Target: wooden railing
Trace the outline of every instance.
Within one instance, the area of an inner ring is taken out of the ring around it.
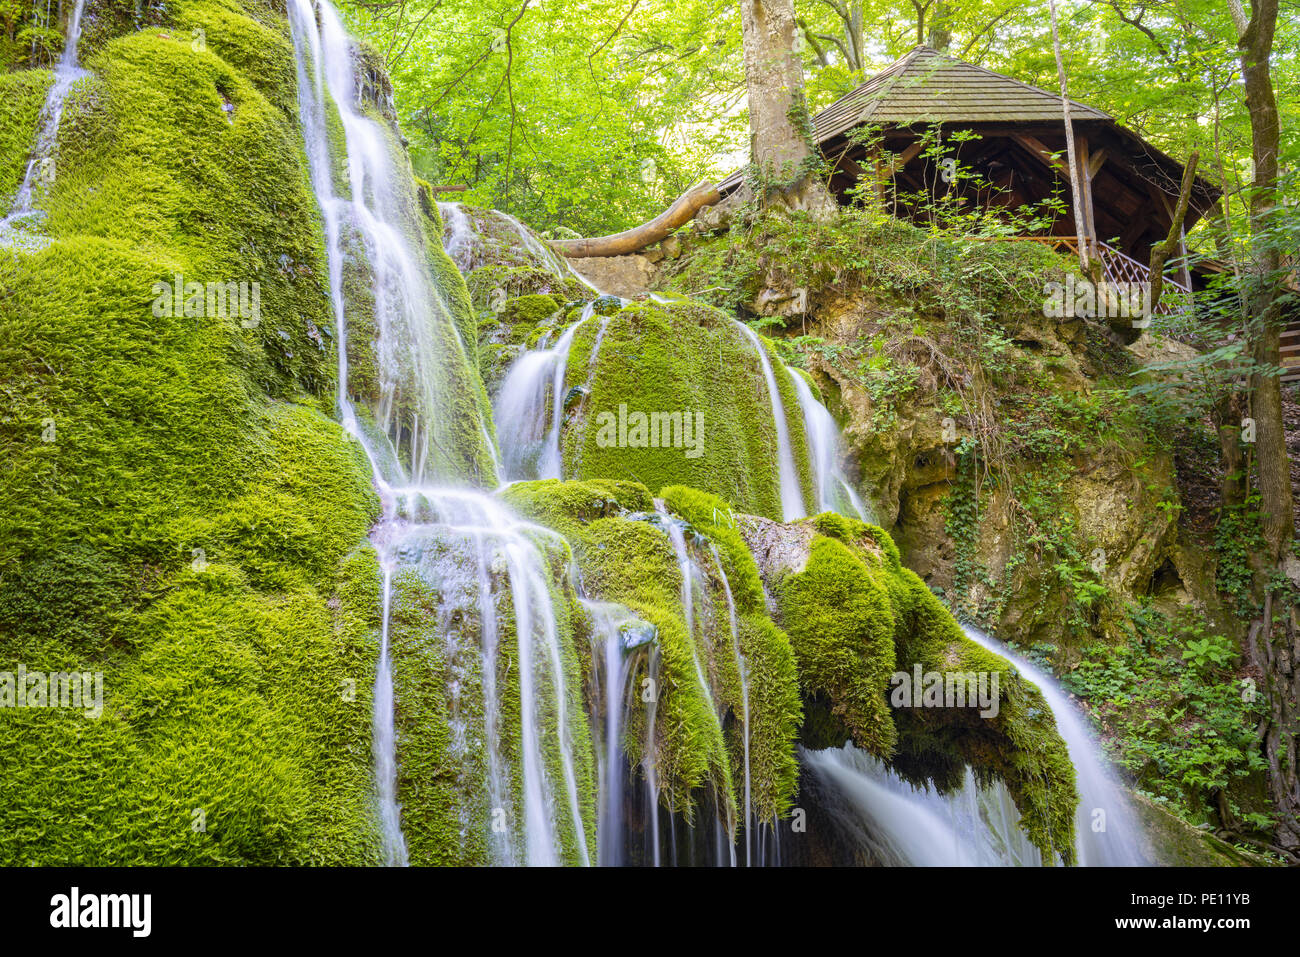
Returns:
[[[1123,287],[1133,283],[1142,284],[1145,289],[1150,281],[1150,270],[1148,266],[1107,244],[1093,240],[1089,245],[1090,257],[1100,261],[1104,278],[1110,283]],[[1193,300],[1192,291],[1186,283],[1165,273],[1161,298],[1153,314],[1171,316],[1178,315],[1192,308]],[[991,239],[1037,242],[1055,250],[1067,252],[1077,257],[1079,253],[1079,237],[1071,235],[1040,236],[991,237]]]

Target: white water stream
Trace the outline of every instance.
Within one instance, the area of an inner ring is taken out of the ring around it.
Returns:
[[[816,399],[809,385],[797,371],[788,370],[802,411],[811,469],[820,512],[837,512],[874,524],[877,520],[870,513],[843,471],[840,430],[826,407]]]
[[[853,863],[870,863],[882,866],[1038,866],[1042,856],[1018,827],[1019,815],[1005,787],[999,781],[986,789],[978,787],[969,768],[961,789],[948,795],[912,787],[871,756],[847,743],[843,748],[801,753],[801,764],[835,795],[822,808],[841,832],[840,839],[859,857]]]
[[[477,748],[484,754],[487,799],[496,807],[521,807],[523,820],[492,849],[498,863],[588,863],[571,727],[575,714],[543,543],[555,533],[519,520],[484,492],[466,490],[447,450],[443,418],[464,352],[445,302],[404,219],[403,170],[395,169],[386,132],[357,107],[349,40],[333,7],[289,0],[300,89],[299,105],[312,179],[324,221],[330,290],[339,335],[339,419],[369,457],[385,509],[372,537],[383,571],[383,621],[373,714],[376,788],[387,862],[407,862],[399,799],[398,733],[400,706],[394,692],[394,607],[410,574],[444,594],[439,615],[469,610],[478,625],[469,648],[448,628],[450,757],[468,769]],[[804,766],[843,797],[831,814],[861,838],[864,856],[885,863],[1036,864],[1036,851],[1023,840],[1004,788],[976,788],[972,777],[958,793],[944,797],[910,788],[864,753],[846,749],[804,755]],[[1081,718],[1051,679],[976,633],[971,638],[1011,659],[1044,691],[1078,771],[1080,856],[1085,864],[1139,863],[1132,815]],[[536,476],[561,477],[559,443],[569,346],[585,315],[554,344],[521,356],[498,400],[498,419],[521,440],[502,441],[505,477],[523,477],[527,443],[537,448]],[[629,706],[628,657],[618,638],[620,617],[607,607],[588,605],[603,645],[605,700],[598,860],[619,861],[621,829],[612,823],[623,805],[621,744]],[[379,382],[368,425],[352,404],[347,354],[348,326],[343,276],[349,248],[363,250],[372,270]],[[839,436],[829,415],[795,374],[819,507],[864,512],[840,468]],[[786,417],[771,360],[755,332],[737,323],[759,357],[775,424],[782,513],[787,520],[803,517],[805,509]],[[717,717],[717,707],[696,643],[705,639],[697,611],[706,580],[687,547],[682,523],[656,503],[682,573],[681,603],[692,642],[694,677]],[[506,753],[496,664],[504,641],[496,602],[508,600],[515,627],[515,672],[521,711],[517,752]],[[728,608],[731,648],[741,679],[745,759],[744,816],[750,861],[749,686],[730,585],[718,561]],[[661,861],[653,701],[643,755],[653,863]],[[330,103],[339,110],[346,141],[348,183],[334,183],[325,121]],[[468,217],[453,204],[442,204],[452,255],[464,256]],[[718,818],[714,839],[735,863],[734,825]],[[514,220],[524,248],[550,262],[553,255]],[[483,718],[476,723],[465,694],[482,694]],[[650,648],[649,673],[657,680],[658,649]],[[1105,812],[1106,830],[1094,830],[1097,809]],[[476,429],[492,445],[485,422]]]
[[[478,627],[471,647],[464,647],[450,627],[444,632],[452,676],[447,692],[452,734],[450,757],[469,765],[473,741],[486,748],[487,792],[497,811],[514,807],[510,757],[501,750],[501,690],[496,683],[496,667],[500,644],[496,581],[503,578],[514,618],[520,706],[519,751],[522,821],[493,848],[498,863],[561,864],[567,842],[575,863],[589,863],[576,777],[570,701],[571,676],[566,673],[548,571],[540,542],[557,535],[519,520],[488,494],[460,487],[468,476],[456,474],[444,422],[451,390],[460,387],[454,371],[465,364],[464,348],[416,238],[407,233],[403,212],[414,207],[401,184],[407,171],[395,169],[386,132],[358,108],[350,40],[330,3],[290,0],[290,13],[299,82],[299,108],[312,181],[324,222],[331,302],[339,334],[338,409],[343,427],[366,451],[383,504],[383,517],[371,535],[383,570],[383,622],[374,698],[373,743],[377,794],[387,863],[407,863],[398,796],[399,766],[391,639],[399,575],[411,573],[442,595],[442,612],[457,602],[477,611]],[[369,430],[352,404],[348,362],[348,308],[342,282],[349,237],[359,241],[371,269],[380,393],[370,411],[377,426]],[[345,135],[348,196],[332,176],[326,117],[331,103],[338,111]],[[466,720],[462,693],[473,675],[481,675],[484,715],[481,727]],[[559,772],[551,771],[546,748],[553,739]],[[486,425],[479,421],[476,430],[491,445]]]
[[[81,36],[81,23],[85,0],[76,0],[69,19],[64,48],[54,68],[54,81],[49,90],[38,118],[38,133],[20,186],[9,213],[0,222],[0,244],[4,244],[21,221],[33,216],[37,182],[52,182],[55,174],[59,130],[67,96],[74,84],[88,73],[79,66],[78,47]]]
[[[802,490],[791,444],[784,405],[770,359],[756,332],[738,320],[733,320],[734,324],[750,342],[758,357],[767,388],[777,440],[777,455],[781,502],[784,521],[792,521],[806,517]]]
[[[1142,848],[1140,828],[1131,804],[1084,717],[1054,677],[973,626],[964,624],[962,629],[972,641],[1012,662],[1026,678],[1038,687],[1052,710],[1059,734],[1065,742],[1076,773],[1076,784],[1080,799],[1075,818],[1078,861],[1082,866],[1140,866],[1148,863]]]

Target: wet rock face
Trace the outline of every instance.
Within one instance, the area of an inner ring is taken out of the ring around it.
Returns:
[[[989,613],[1001,636],[1024,643],[1047,642],[1069,654],[1079,638],[1065,626],[1072,594],[1060,581],[1053,561],[1026,560],[1024,512],[1019,502],[994,483],[982,485],[977,526],[965,558],[983,573],[961,577],[962,546],[953,539],[950,511],[961,480],[960,442],[972,433],[972,422],[955,398],[979,388],[986,397],[984,431],[1012,432],[1024,416],[1024,394],[939,341],[944,317],[917,317],[918,332],[898,328],[900,303],[875,290],[845,286],[807,290],[807,332],[825,339],[824,351],[809,353],[805,364],[841,426],[858,473],[858,487],[899,544],[904,563],[952,601]],[[1157,571],[1177,549],[1177,520],[1168,503],[1174,499],[1172,456],[1155,448],[1110,440],[1081,426],[1054,446],[1050,435],[1041,454],[1056,464],[1060,478],[1051,482],[1080,551],[1080,559],[1121,607],[1127,600],[1150,593]],[[1093,365],[1097,338],[1106,334],[1073,317],[1056,319],[1028,310],[991,319],[1003,351],[1023,367],[1040,369],[1042,403],[1088,399],[1097,389],[1112,388]],[[825,358],[827,352],[869,354],[873,343],[883,368],[907,371],[914,378],[889,395],[854,363]],[[1045,480],[1047,465],[1015,448],[1000,451],[1017,480]],[[1167,355],[1144,338],[1129,351],[1111,342],[1105,346],[1133,365]],[[1123,635],[1115,614],[1102,609],[1089,624],[1092,634],[1118,640]],[[775,285],[768,291],[765,313],[782,314],[795,292]]]

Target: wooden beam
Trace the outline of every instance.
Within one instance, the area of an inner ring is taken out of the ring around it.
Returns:
[[[882,179],[891,177],[913,159],[920,154],[923,148],[923,144],[919,140],[912,143],[887,166],[887,168],[882,169]]]
[[[1087,165],[1087,170],[1089,178],[1094,178],[1107,158],[1108,152],[1106,148],[1101,148],[1095,153],[1093,153]]]
[[[1019,133],[1013,133],[1010,138],[1021,145],[1024,149],[1037,158],[1045,165],[1056,170],[1069,182],[1069,171],[1067,165],[1061,159],[1054,157],[1054,151],[1050,150],[1037,138],[1027,134]]]
[[[1091,181],[1088,171],[1090,164],[1088,136],[1079,133],[1075,137],[1076,160],[1079,166],[1079,179],[1081,194],[1080,205],[1084,222],[1076,225],[1077,233],[1093,243],[1097,238]]]

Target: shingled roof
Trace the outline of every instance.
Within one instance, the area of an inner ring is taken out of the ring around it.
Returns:
[[[1023,123],[1064,122],[1060,95],[949,56],[921,44],[813,117],[816,142],[820,145],[863,123],[897,124],[962,123]],[[1111,115],[1071,100],[1071,119],[1113,121]],[[744,174],[739,170],[718,184],[723,193],[738,183]]]
[[[839,134],[860,123],[969,122],[973,123],[1059,121],[1064,119],[1060,96],[1015,79],[953,58],[922,44],[820,112],[814,120],[819,141]],[[1071,100],[1071,117],[1076,120],[1112,120],[1107,113]]]

